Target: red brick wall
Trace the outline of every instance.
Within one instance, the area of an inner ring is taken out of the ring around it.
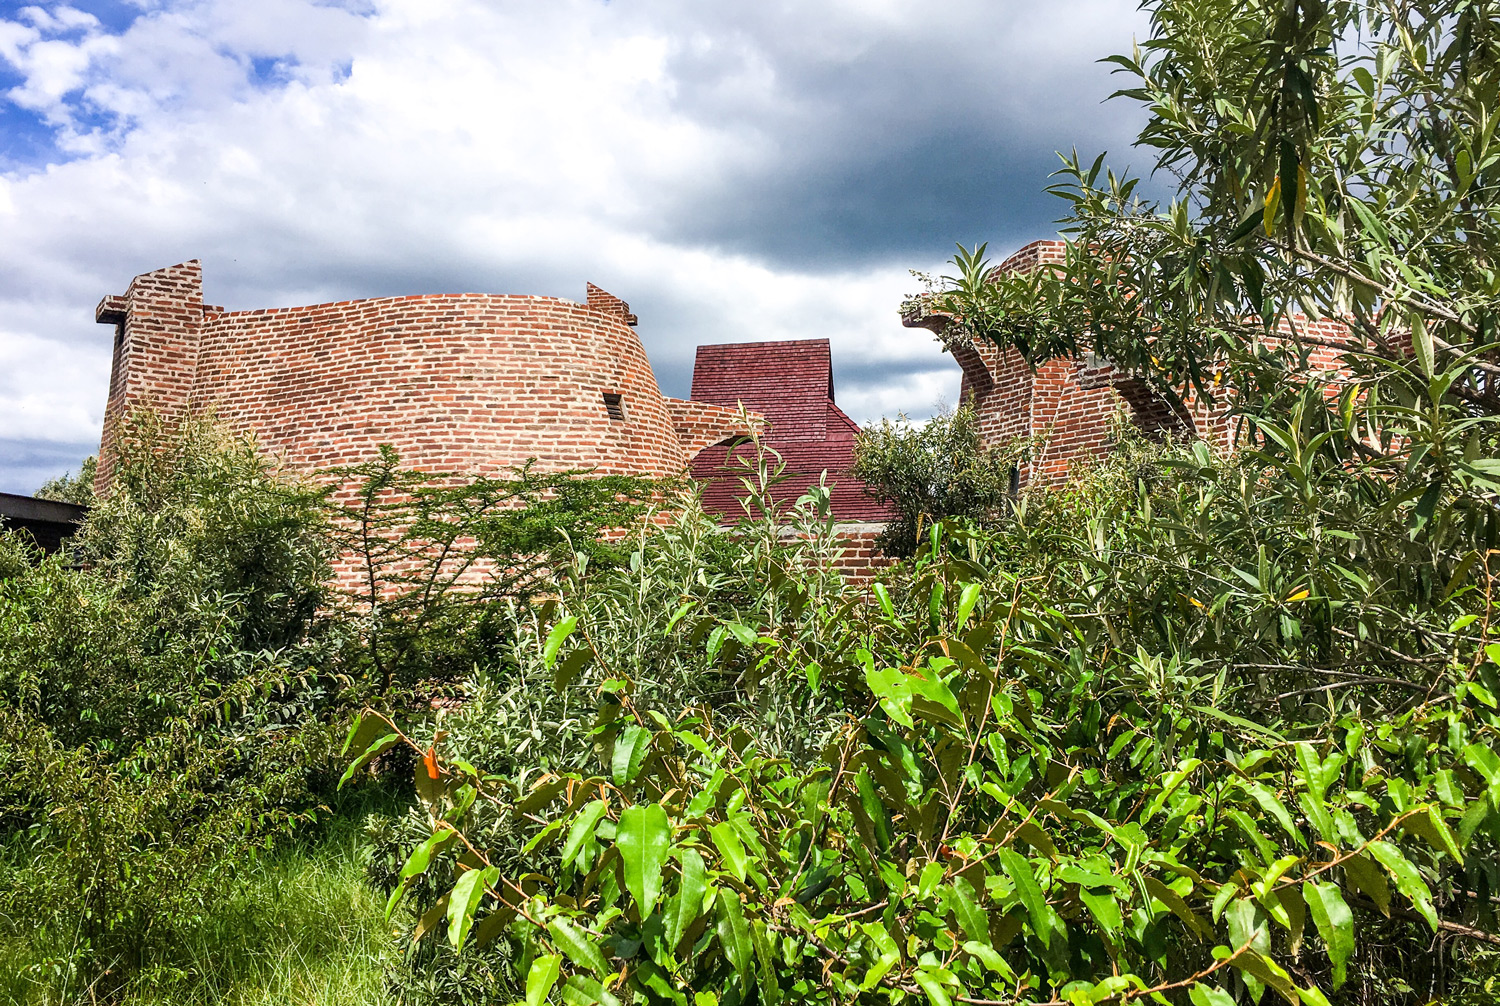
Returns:
[[[113,421],[135,405],[149,404],[168,414],[211,407],[233,427],[255,431],[264,447],[297,471],[353,464],[374,458],[380,443],[392,444],[412,468],[494,474],[534,457],[542,470],[593,468],[602,473],[660,476],[681,472],[689,457],[622,300],[591,287],[589,307],[554,298],[468,294],[385,298],[290,308],[228,313],[202,307],[200,266],[192,262],[136,277],[124,298],[107,298],[100,311],[104,321],[123,315],[124,338],[112,381],[101,467],[101,488],[107,485]],[[694,439],[723,439],[739,431],[729,416],[703,417]],[[621,395],[625,419],[612,420],[604,405],[604,393]]]
[[[872,523],[838,525],[836,529],[842,553],[834,566],[848,580],[862,584],[872,583],[882,573],[890,569],[896,562],[879,551],[875,543],[877,537],[885,528],[884,524]]]
[[[738,419],[738,410],[719,405],[665,397],[664,403],[689,462],[705,449],[746,433]],[[763,420],[759,413],[747,412],[752,425],[763,427]]]
[[[1147,383],[1087,354],[1080,360],[1052,360],[1032,371],[1014,349],[1001,350],[987,342],[967,347],[956,342],[948,348],[963,369],[962,398],[976,405],[982,437],[990,444],[1003,445],[1025,436],[1036,437],[1041,445],[1023,470],[1023,481],[1038,478],[1049,484],[1063,480],[1078,461],[1108,450],[1110,419],[1122,409],[1135,425],[1150,434],[1170,433],[1201,436],[1222,447],[1230,447],[1235,431],[1222,405],[1209,406],[1191,395],[1181,410],[1173,407]],[[1309,347],[1309,367],[1335,376],[1341,369],[1338,358],[1351,337],[1347,325],[1337,320],[1312,321],[1300,316],[1283,321],[1271,342],[1296,332]],[[1065,245],[1059,241],[1038,241],[1026,246],[996,267],[996,272],[1029,271],[1064,260]],[[942,333],[947,321],[940,316],[913,320],[909,322]]]
[[[134,278],[124,296],[106,297],[96,309],[96,320],[116,326],[113,365],[95,487],[107,487],[113,471],[113,438],[119,418],[135,406],[149,405],[169,415],[186,410],[193,391],[204,312],[200,263],[194,260]]]

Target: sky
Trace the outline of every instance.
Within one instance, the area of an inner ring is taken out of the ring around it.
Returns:
[[[1142,112],[1108,95],[1116,84],[1099,58],[1128,49],[1147,27],[1133,0],[130,0],[0,1],[0,491],[29,493],[97,450],[109,374],[111,329],[93,324],[93,306],[143,272],[196,257],[204,264],[206,301],[236,310],[402,294],[474,292],[539,294],[581,300],[588,280],[629,301],[663,392],[686,397],[697,344],[827,336],[831,339],[838,403],[861,424],[903,413],[919,419],[957,398],[960,370],[925,331],[901,327],[898,303],[921,287],[909,271],[939,272],[957,243],[987,242],[997,256],[1054,233],[1064,204],[1043,192],[1060,150],[1112,151],[1111,164],[1127,167]]]

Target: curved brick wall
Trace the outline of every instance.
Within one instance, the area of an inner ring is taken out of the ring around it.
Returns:
[[[743,432],[729,410],[693,409],[697,434],[685,445],[674,423],[673,402],[661,394],[624,302],[590,286],[588,306],[548,297],[468,294],[381,298],[285,309],[227,312],[201,304],[201,268],[192,262],[137,277],[126,295],[101,302],[98,320],[116,324],[116,351],[101,463],[101,485],[107,485],[111,422],[136,404],[149,404],[168,414],[211,407],[232,426],[255,430],[264,446],[301,470],[351,464],[374,458],[379,444],[391,443],[415,469],[494,473],[534,458],[542,469],[595,468],[601,473],[661,476],[683,471],[693,448]],[[604,395],[619,395],[624,418],[611,417]]]

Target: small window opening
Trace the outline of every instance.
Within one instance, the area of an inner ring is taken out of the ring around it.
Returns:
[[[621,394],[613,393],[603,393],[603,399],[606,410],[611,420],[620,421],[625,421],[625,413]]]

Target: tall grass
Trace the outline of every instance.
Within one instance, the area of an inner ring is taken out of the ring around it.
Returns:
[[[369,845],[357,813],[334,817],[313,841],[290,845],[245,863],[237,873],[232,893],[184,929],[170,957],[152,961],[111,996],[98,983],[80,988],[73,978],[66,936],[26,928],[22,920],[5,920],[5,935],[0,936],[0,1004],[7,1006],[83,1006],[108,999],[123,1006],[262,1006],[380,1006],[391,1001],[385,987],[385,969],[396,951],[383,921],[383,899],[365,880]]]

